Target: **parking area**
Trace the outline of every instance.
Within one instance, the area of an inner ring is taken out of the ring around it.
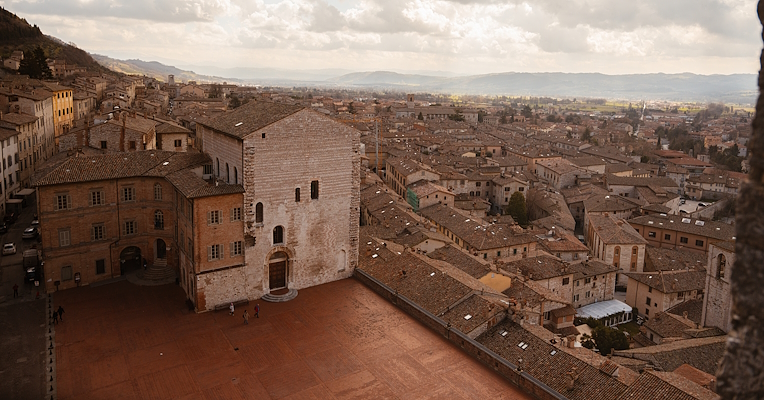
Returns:
[[[684,204],[680,204],[679,209],[680,211],[684,211],[687,213],[691,213],[699,210],[714,203],[713,202],[703,201],[699,201],[686,199]]]

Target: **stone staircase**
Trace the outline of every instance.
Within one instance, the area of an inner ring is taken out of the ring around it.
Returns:
[[[298,291],[294,289],[289,289],[287,293],[281,294],[276,294],[268,293],[262,296],[261,299],[262,300],[270,302],[285,302],[293,299],[297,297]]]
[[[176,277],[176,273],[173,269],[168,267],[166,259],[155,259],[153,264],[146,270],[139,273],[142,274],[141,278],[145,280],[154,281],[162,281],[171,280]]]

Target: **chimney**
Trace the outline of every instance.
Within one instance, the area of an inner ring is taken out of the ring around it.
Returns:
[[[683,311],[682,315],[684,319],[688,319],[688,311]]]
[[[119,146],[120,152],[124,152],[125,150],[125,132],[126,122],[124,118],[122,121],[122,127],[120,131],[120,139]],[[118,113],[114,115],[118,116],[120,114]],[[114,117],[118,120],[120,119],[116,117]]]

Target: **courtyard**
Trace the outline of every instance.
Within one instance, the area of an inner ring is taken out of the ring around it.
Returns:
[[[188,311],[182,290],[176,285],[139,286],[123,281],[97,287],[86,287],[58,292],[53,295],[54,306],[62,305],[65,309],[64,322],[56,326],[57,384],[58,399],[436,399],[531,399],[525,393],[461,351],[352,278],[299,291],[297,299],[284,303],[260,302],[260,318],[253,318],[254,301],[246,307],[250,314],[249,324],[245,325],[242,316],[245,307],[237,307],[234,317],[227,310],[198,314]]]

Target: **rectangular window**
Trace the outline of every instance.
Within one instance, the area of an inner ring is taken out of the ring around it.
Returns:
[[[664,234],[664,240],[671,240],[671,235],[669,234]]]
[[[61,229],[63,230],[59,230],[59,245],[60,247],[69,246],[71,243],[70,234],[70,230],[68,229]]]
[[[295,188],[295,202],[300,202],[300,188]]]
[[[136,148],[136,141],[129,141],[129,149],[131,150],[135,150]]]
[[[90,206],[104,205],[104,192],[102,191],[91,191],[90,194]]]
[[[568,277],[566,277],[562,279],[562,285],[567,285],[569,284],[569,280],[570,278]]]
[[[125,221],[123,225],[123,235],[131,235],[136,233],[136,222],[134,221]]]
[[[680,243],[687,244],[688,242],[688,238],[686,237],[680,237]]]
[[[211,174],[213,173],[213,169],[211,164],[209,165],[204,165],[203,168],[203,174]]]
[[[585,278],[585,284],[587,284],[591,283],[591,278]]]
[[[318,199],[319,197],[319,181],[315,180],[311,182],[311,199]]]
[[[587,291],[585,294],[585,298],[587,298],[591,297],[591,295],[590,291]]]
[[[212,225],[219,224],[221,219],[220,217],[221,211],[217,210],[212,211],[208,212],[207,217],[207,221],[208,225]]]
[[[703,247],[704,243],[704,241],[702,240],[696,240],[695,245],[699,247]]]
[[[230,244],[231,250],[231,256],[237,256],[242,255],[242,241],[235,241],[237,242],[233,242]]]
[[[646,300],[646,305],[650,306],[651,302],[651,298],[649,297],[647,297]]]
[[[63,266],[61,270],[61,280],[63,281],[67,281],[72,279],[72,267],[70,266]]]
[[[122,201],[127,202],[136,200],[135,192],[135,188],[131,187],[126,187],[122,188]]]
[[[652,238],[655,238],[656,236],[656,232],[650,231],[649,233],[648,231],[648,236]]]
[[[231,221],[240,221],[242,218],[242,211],[241,207],[236,207],[238,208],[233,208],[231,211]]]
[[[91,241],[96,241],[105,239],[105,228],[103,224],[97,224],[92,226],[91,233]]]
[[[648,292],[651,293],[652,293],[652,287],[648,287]]]
[[[181,139],[178,139],[174,140],[174,147],[182,147],[182,141]]]
[[[214,245],[208,246],[208,261],[209,261],[221,259],[223,258],[222,252],[223,254],[223,245],[221,244],[218,244]]]
[[[100,148],[103,149],[107,149],[107,141],[100,141]]]
[[[481,187],[481,182],[476,182],[475,185],[477,187]]]
[[[649,316],[649,312],[650,312],[649,308],[646,308],[645,311],[645,315],[648,316]]]
[[[105,272],[105,260],[103,259],[98,259],[100,260],[96,260],[96,274],[104,274]]]
[[[162,187],[160,184],[156,184],[154,187],[154,197],[156,201],[161,201],[162,199]]]
[[[66,194],[61,194],[63,195],[57,195],[56,200],[55,210],[61,210],[70,209],[71,207],[71,200],[70,195]]]
[[[575,294],[573,297],[574,302],[578,302],[580,298],[579,294]]]

